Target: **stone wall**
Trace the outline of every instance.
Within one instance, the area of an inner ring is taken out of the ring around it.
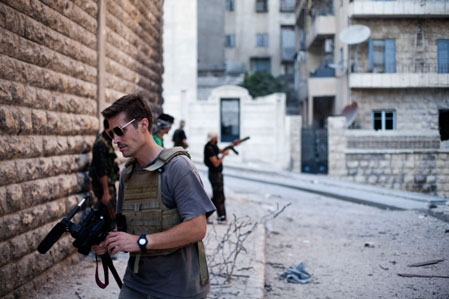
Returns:
[[[9,298],[26,297],[27,293],[43,284],[46,279],[80,258],[72,246],[70,236],[63,236],[46,255],[40,255],[36,250],[37,246],[54,225],[70,211],[88,189],[87,169],[89,162],[91,146],[100,127],[99,111],[121,95],[138,92],[151,102],[156,112],[161,110],[162,43],[162,1],[121,1],[67,0],[55,1],[47,0],[15,1],[1,0],[0,8],[0,178],[0,297]]]
[[[344,117],[333,117],[328,119],[329,129],[329,174],[342,179],[355,182],[380,186],[395,189],[427,193],[449,198],[449,150],[440,148],[439,132],[435,130],[396,131],[348,130],[344,129]]]

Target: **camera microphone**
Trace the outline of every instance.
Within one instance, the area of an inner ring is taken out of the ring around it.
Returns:
[[[44,239],[39,245],[37,249],[39,253],[44,254],[52,247],[54,243],[56,243],[66,230],[66,226],[63,219],[61,222],[57,223]]]
[[[54,245],[63,234],[63,233],[67,231],[70,220],[80,209],[84,203],[86,199],[90,198],[88,197],[84,197],[81,202],[77,204],[67,217],[62,220],[57,224],[53,227],[53,228],[43,240],[42,240],[37,249],[39,253],[44,254]]]

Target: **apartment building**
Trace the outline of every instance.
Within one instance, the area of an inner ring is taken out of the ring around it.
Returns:
[[[227,0],[223,1],[211,0],[198,0],[198,75],[207,81],[207,77],[239,76],[247,72],[265,71],[270,73],[274,76],[285,75],[293,82],[294,70],[295,40],[295,0]]]
[[[310,1],[297,1],[296,15],[298,44],[297,67],[297,92],[301,102],[305,127],[326,129],[328,117],[340,115],[346,105],[356,102],[357,107],[354,122],[344,124],[346,130],[344,148],[346,163],[341,171],[334,171],[329,158],[329,172],[355,181],[389,186],[394,188],[448,194],[449,190],[446,184],[449,174],[443,169],[445,164],[447,169],[447,145],[449,127],[449,0],[336,0]],[[353,29],[358,26],[366,32],[356,44],[343,37],[347,34],[358,35]],[[332,150],[329,145],[329,157]]]

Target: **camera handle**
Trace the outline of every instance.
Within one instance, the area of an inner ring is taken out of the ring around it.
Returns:
[[[120,278],[113,264],[113,262],[111,258],[108,253],[104,253],[106,254],[100,255],[103,266],[105,282],[103,284],[100,279],[98,273],[98,263],[97,254],[96,257],[96,271],[95,276],[96,282],[99,287],[103,289],[106,288],[109,283],[108,268],[109,268],[115,279],[120,289],[121,287],[122,289],[122,283]]]

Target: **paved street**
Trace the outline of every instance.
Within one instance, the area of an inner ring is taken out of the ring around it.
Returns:
[[[249,200],[272,210],[276,204],[283,205],[289,202],[293,203],[282,214],[267,226],[266,239],[266,288],[272,290],[266,293],[266,298],[449,298],[449,278],[400,278],[396,273],[406,273],[449,276],[449,232],[449,224],[415,211],[389,211],[290,189],[264,184],[248,182],[228,178],[225,183],[232,191],[242,197],[247,196]],[[304,261],[307,271],[313,275],[312,283],[304,285],[291,284],[278,279],[278,273],[290,266],[295,266]],[[412,268],[406,265],[437,259],[446,259],[441,263],[430,266]]]
[[[264,216],[290,203],[284,211],[271,221],[257,227],[243,243],[244,248],[238,256],[230,285],[223,283],[222,277],[213,275],[210,298],[392,298],[447,298],[449,294],[449,278],[413,278],[399,277],[397,273],[449,276],[449,224],[416,211],[390,211],[278,186],[225,177],[225,188],[230,226],[235,221],[249,223],[247,229]],[[116,298],[119,290],[111,277],[111,285],[104,290],[98,288],[94,281],[94,261],[88,257],[83,262],[59,276],[57,281],[49,282],[35,298]],[[279,274],[288,267],[297,265],[303,261],[308,272],[312,274],[312,282],[304,285],[292,284],[279,279]],[[215,250],[229,227],[215,224],[208,227],[207,250],[209,254]],[[406,265],[438,259],[445,259],[440,263],[422,267],[410,267]],[[126,263],[126,255],[122,254],[114,264],[122,274]],[[206,189],[210,194],[210,186],[202,171]]]

